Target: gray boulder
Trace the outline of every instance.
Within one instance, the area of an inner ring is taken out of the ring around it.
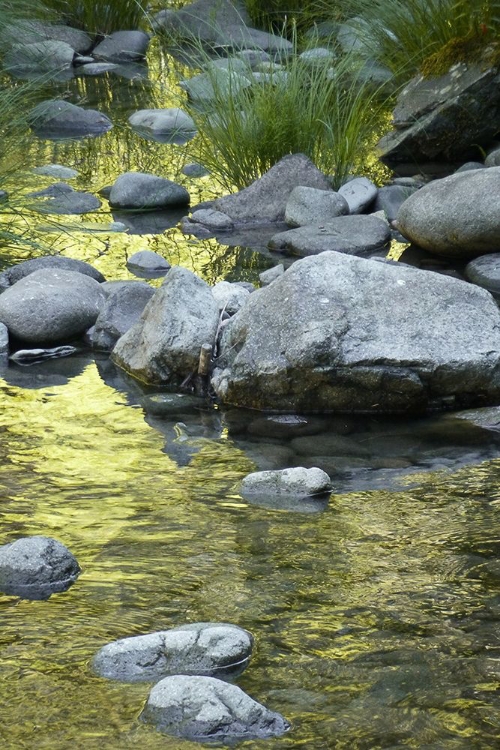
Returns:
[[[105,282],[105,277],[96,269],[86,262],[62,256],[43,256],[28,260],[8,268],[0,274],[0,292],[10,287],[21,279],[38,270],[45,269],[61,269],[83,274],[89,276],[100,283]]]
[[[452,66],[446,74],[435,77],[416,76],[400,93],[393,115],[393,125],[395,130],[384,136],[378,144],[382,161],[390,165],[405,162],[417,163],[439,159],[450,161],[461,159],[470,152],[477,151],[477,144],[487,143],[498,131],[500,124],[500,76],[497,67],[493,67],[486,61],[473,64],[459,63]]]
[[[13,45],[4,57],[4,68],[9,74],[22,78],[37,75],[53,75],[57,77],[71,70],[75,53],[74,49],[65,42],[57,41],[39,41],[29,44]]]
[[[418,188],[415,186],[405,186],[394,184],[382,187],[378,189],[377,195],[372,207],[373,212],[383,211],[389,222],[395,221],[397,217],[399,209],[406,199],[410,197]]]
[[[152,688],[141,717],[145,721],[153,724],[166,733],[176,736],[197,741],[209,740],[213,741],[224,740],[263,739],[280,735],[286,732],[291,726],[280,714],[271,711],[251,698],[235,685],[211,677],[201,676],[168,676]]]
[[[193,138],[196,133],[196,126],[192,118],[180,108],[171,108],[169,109],[148,109],[140,110],[132,114],[128,119],[130,125],[138,132],[156,140],[172,140],[180,145]]]
[[[304,154],[295,154],[283,158],[259,179],[246,188],[235,194],[222,197],[215,202],[214,208],[230,216],[235,223],[257,223],[283,221],[287,202],[292,190],[299,185],[324,190],[332,190],[328,180]]]
[[[22,537],[11,543],[0,546],[0,590],[7,594],[19,596],[28,599],[46,599],[53,593],[65,591],[74,583],[81,571],[77,561],[70,551],[62,544],[54,539],[42,536]]]
[[[127,268],[133,272],[139,271],[153,273],[161,272],[164,276],[170,269],[171,265],[164,257],[153,251],[147,250],[143,250],[135,253],[130,256],[127,261]]]
[[[100,350],[111,351],[119,338],[127,332],[131,327],[137,323],[146,305],[155,293],[154,289],[146,283],[135,281],[122,282],[117,288],[111,290],[102,306],[95,324],[92,340],[93,347]]]
[[[162,285],[144,309],[140,321],[119,339],[113,351],[112,358],[121,367],[144,382],[161,384],[181,381],[198,369],[201,347],[206,344],[213,346],[219,319],[219,309],[209,286],[192,272],[180,267],[172,267]]]
[[[68,138],[100,135],[110,130],[113,125],[107,116],[96,110],[85,109],[64,100],[45,100],[31,110],[29,117],[31,127],[38,136],[49,138]]]
[[[7,48],[12,45],[28,45],[45,41],[63,42],[70,46],[75,52],[82,54],[88,52],[92,45],[92,40],[90,36],[83,31],[65,25],[51,24],[40,21],[22,19],[13,24],[9,24],[1,28],[1,41]]]
[[[285,213],[285,222],[290,226],[294,227],[321,223],[326,222],[338,216],[349,214],[349,206],[345,198],[338,193],[331,190],[323,190],[302,186],[298,186],[293,189],[286,204]]]
[[[462,257],[471,257],[500,251],[500,214],[498,210],[498,197],[500,190],[500,166],[484,169],[459,173],[431,182],[408,198],[399,209],[397,220],[399,231],[414,243],[435,254]]]
[[[344,197],[349,207],[350,214],[359,214],[365,211],[373,202],[377,195],[377,187],[371,181],[364,177],[357,177],[342,185],[339,189],[339,194]]]
[[[183,187],[168,179],[141,172],[128,172],[119,176],[111,188],[109,202],[113,208],[136,209],[158,209],[170,207],[185,206],[189,204],[190,198],[188,191]]]
[[[355,255],[369,255],[386,247],[390,238],[390,230],[386,222],[378,217],[363,215],[354,215],[350,216],[341,216],[324,223],[306,226],[275,234],[268,243],[268,247],[273,250],[303,257],[317,254],[327,251],[333,251]]]
[[[220,281],[212,287],[212,292],[220,311],[224,310],[229,315],[233,315],[241,309],[247,301],[250,295],[249,291],[238,284],[225,281]]]
[[[2,323],[0,326],[0,357],[3,358],[9,354],[9,333],[7,327]]]
[[[106,645],[96,654],[92,662],[92,668],[100,676],[125,682],[155,681],[170,675],[201,675],[216,676],[241,674],[249,662],[253,646],[253,639],[250,633],[237,626],[224,623],[196,623],[146,635],[124,638]]]
[[[324,252],[317,256],[297,261],[273,284],[252,294],[244,308],[229,321],[223,331],[217,368],[214,372],[212,384],[217,395],[225,403],[262,410],[372,412],[410,412],[455,405],[494,402],[500,396],[500,312],[489,292],[443,275],[429,273],[395,263],[383,263],[332,252]]]
[[[74,190],[70,185],[63,182],[51,184],[47,189],[28,194],[28,198],[43,198],[29,207],[39,213],[60,214],[69,214],[76,215],[96,211],[101,205],[100,200],[95,196],[89,193]]]
[[[0,320],[9,328],[9,333],[22,341],[37,344],[61,343],[81,335],[95,323],[106,296],[99,283],[87,275],[61,269],[52,268],[35,271],[19,281],[0,295]]]
[[[331,492],[332,486],[328,474],[317,468],[295,467],[281,470],[256,472],[248,475],[242,480],[241,489],[243,496],[254,494],[267,494],[281,496],[297,496],[301,497],[326,494]]]
[[[285,270],[283,264],[279,264],[274,266],[259,274],[259,279],[262,286],[266,286],[270,284],[278,278],[283,275]]]
[[[500,253],[492,253],[492,254],[479,257],[469,262],[465,269],[465,275],[468,280],[486,289],[498,298],[500,295]]]
[[[200,209],[193,212],[193,214],[188,218],[188,222],[201,224],[211,230],[216,231],[229,231],[234,227],[232,219],[227,214],[211,209]],[[187,227],[189,230],[189,223]]]
[[[93,62],[90,62],[79,66],[75,72],[77,75],[90,76],[99,76],[105,73],[110,72],[115,72],[119,70],[118,64],[114,63],[101,62],[97,63]]]
[[[118,31],[114,32],[108,36],[94,48],[92,54],[97,60],[101,60],[109,62],[122,63],[130,62],[144,59],[150,40],[149,35],[141,31],[135,30],[130,31]]]
[[[207,72],[203,72],[181,82],[180,86],[186,91],[189,98],[192,102],[207,103],[216,98],[223,97],[235,96],[242,90],[251,86],[251,80],[247,77],[235,71],[217,68]]]

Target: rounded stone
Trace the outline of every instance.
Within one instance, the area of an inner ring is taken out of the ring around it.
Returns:
[[[92,663],[93,670],[100,676],[125,682],[155,681],[169,675],[231,675],[240,674],[249,662],[253,646],[253,638],[249,632],[237,626],[226,623],[194,623],[164,631],[121,639],[108,644],[102,648],[95,656]]]
[[[81,571],[76,559],[70,551],[62,544],[54,539],[42,536],[22,537],[14,542],[0,546],[0,590],[6,593],[29,599],[46,599],[53,593],[64,591],[74,583]]]
[[[292,190],[288,199],[285,210],[285,222],[290,226],[297,227],[325,222],[342,215],[349,214],[349,206],[345,198],[336,192],[302,186],[298,186]]]
[[[500,253],[491,253],[493,254],[481,256],[468,263],[465,269],[465,275],[467,279],[473,283],[486,289],[496,296],[500,294]]]
[[[130,172],[120,175],[112,186],[109,197],[109,203],[113,208],[136,209],[156,209],[188,205],[190,201],[189,193],[185,188],[170,180],[150,174],[138,172]]]
[[[242,494],[264,493],[273,495],[298,496],[309,496],[326,494],[332,491],[330,477],[323,471],[317,467],[310,468],[296,467],[282,470],[256,472],[248,475],[243,479],[241,486]]]
[[[8,268],[0,274],[0,291],[6,289],[35,271],[43,269],[56,268],[83,274],[89,276],[100,283],[105,282],[105,277],[96,269],[91,265],[83,261],[56,255],[54,256],[43,256],[31,259],[15,265]]]

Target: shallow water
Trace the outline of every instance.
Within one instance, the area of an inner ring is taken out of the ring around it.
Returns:
[[[279,740],[241,742],[241,747],[367,750],[405,748],[484,750],[500,746],[500,573],[498,532],[500,461],[498,432],[435,418],[413,421],[313,416],[303,426],[203,404],[188,410],[170,405],[161,394],[144,391],[114,368],[107,359],[86,354],[30,367],[11,366],[0,371],[1,542],[32,534],[52,535],[70,547],[82,566],[82,575],[69,591],[35,603],[0,594],[0,685],[2,746],[10,750],[21,748],[122,750],[133,746],[174,750],[201,746],[162,735],[137,720],[150,686],[118,684],[93,676],[88,665],[95,651],[110,640],[198,621],[230,621],[249,629],[256,638],[256,654],[237,683],[253,697],[285,715],[294,724],[290,733]],[[177,92],[162,83],[160,72],[174,62],[158,56],[152,62],[152,85],[115,78],[67,83],[58,92],[75,89],[113,115],[115,129],[102,138],[70,143],[31,140],[31,166],[57,161],[81,169],[74,186],[95,192],[127,168],[177,175],[186,155],[176,146],[152,144],[129,131],[124,119],[136,107],[177,105]],[[131,278],[125,264],[129,254],[146,247],[196,271],[211,283],[225,278],[253,280],[276,260],[244,248],[228,249],[213,241],[193,242],[173,227],[162,233],[102,235],[75,231],[74,224],[110,221],[105,205],[95,215],[71,218],[72,231],[40,233],[56,251],[91,261],[110,278]],[[304,505],[290,510],[248,504],[238,493],[238,481],[250,470],[306,463],[322,466],[332,474],[335,491],[327,506]],[[210,180],[181,178],[196,202],[216,194]],[[53,182],[27,172],[14,181],[22,194]],[[33,252],[1,251],[4,266]]]

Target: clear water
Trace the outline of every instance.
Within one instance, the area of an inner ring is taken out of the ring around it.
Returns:
[[[310,419],[310,448],[272,426],[267,430],[255,415],[209,408],[164,414],[160,395],[148,394],[115,370],[106,357],[79,356],[25,368],[12,366],[0,373],[1,543],[34,533],[55,536],[71,549],[84,569],[70,591],[35,603],[0,594],[0,738],[5,749],[106,750],[141,747],[175,750],[201,746],[162,735],[137,720],[150,686],[116,684],[91,675],[88,664],[95,651],[110,640],[198,621],[231,621],[251,630],[256,639],[255,656],[238,683],[247,693],[293,721],[291,733],[279,739],[241,743],[246,748],[365,750],[409,748],[444,750],[483,750],[500,746],[500,574],[498,433],[427,420],[402,422],[342,418]],[[146,142],[118,124],[132,108],[135,85],[111,77],[104,82],[86,82],[89,99],[113,110],[117,127],[103,138],[70,144],[32,141],[32,166],[58,161],[82,170],[77,186],[95,191],[127,168],[148,169],[168,175],[178,149]],[[256,279],[259,271],[275,262],[248,249],[229,250],[212,241],[193,244],[174,228],[160,235],[115,235],[105,239],[72,229],[68,234],[45,233],[55,249],[91,261],[110,278],[129,278],[124,262],[129,253],[147,246],[196,271],[211,282],[224,278]],[[238,493],[238,481],[252,469],[306,462],[330,464],[336,490],[326,508],[284,510],[248,504]],[[138,87],[136,107],[170,105],[171,93],[159,84]],[[27,173],[16,181],[24,193],[51,182]],[[205,178],[191,188],[194,200],[209,197],[215,187]],[[1,259],[5,265],[24,256],[5,250]],[[91,221],[110,221],[104,207]]]

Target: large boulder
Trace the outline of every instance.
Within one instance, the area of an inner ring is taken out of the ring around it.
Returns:
[[[238,687],[211,677],[201,676],[168,676],[155,685],[150,692],[146,706],[141,716],[143,720],[153,724],[166,733],[199,742],[205,740],[216,741],[223,740],[232,741],[256,738],[263,739],[284,734],[291,726],[281,715],[268,709],[251,698]]]
[[[180,185],[168,179],[146,173],[136,172],[127,172],[118,177],[112,187],[109,197],[109,203],[113,208],[124,209],[157,209],[184,206],[189,205],[190,199],[188,191]]]
[[[490,65],[486,61],[473,64],[459,63],[454,65],[443,75],[433,77],[417,76],[400,93],[393,115],[393,125],[395,130],[383,137],[379,143],[382,161],[390,165],[405,162],[416,163],[441,159],[447,160],[462,159],[468,152],[477,153],[477,145],[486,143],[498,132],[500,125],[500,76],[498,68]]]
[[[55,268],[36,270],[0,294],[0,321],[6,325],[12,335],[21,341],[36,344],[62,343],[84,334],[95,322],[106,296],[98,282],[84,274]]]
[[[319,254],[325,251],[333,251],[355,255],[370,255],[386,247],[390,239],[390,228],[385,220],[369,215],[351,215],[337,217],[324,222],[309,225],[277,233],[271,237],[268,246],[272,250],[302,257]]]
[[[500,312],[489,293],[462,281],[397,264],[364,259],[332,252],[298,261],[269,286],[252,294],[244,308],[229,321],[223,331],[217,368],[212,379],[212,384],[219,398],[225,403],[262,410],[372,412],[407,412],[485,402],[493,402],[500,397]]]
[[[308,468],[298,467],[279,470],[270,470],[251,473],[242,480],[241,489],[243,496],[255,494],[264,494],[278,496],[296,496],[301,497],[326,494],[331,492],[332,486],[329,476],[323,471],[316,467]]]
[[[45,100],[32,109],[29,115],[30,124],[34,132],[40,137],[57,139],[101,135],[112,128],[112,122],[107,116],[97,110],[85,109],[64,100]]]
[[[409,197],[401,206],[397,215],[398,228],[402,234],[416,244],[433,253],[449,256],[471,257],[500,251],[500,213],[498,209],[498,201],[500,193],[500,166],[491,168],[462,172],[431,182]]]
[[[224,623],[194,623],[164,631],[121,639],[105,645],[95,656],[92,663],[93,670],[101,676],[126,682],[154,681],[173,674],[218,676],[238,674],[242,672],[249,662],[253,646],[253,638],[249,632],[235,625]]]
[[[53,593],[65,591],[73,584],[81,571],[77,561],[73,555],[63,544],[52,538],[42,536],[22,537],[11,543],[0,546],[0,591],[29,599],[46,599]]]
[[[130,125],[140,134],[160,142],[173,142],[181,145],[195,136],[196,132],[196,125],[190,116],[180,108],[166,108],[164,109],[146,109],[137,111],[130,116],[128,120]]]
[[[230,216],[233,221],[240,223],[256,223],[284,221],[286,207],[290,194],[296,186],[303,186],[327,190],[331,190],[331,186],[328,180],[304,154],[297,154],[284,157],[260,178],[246,188],[235,194],[222,197],[215,202],[214,208]]]
[[[0,292],[8,288],[23,278],[38,270],[52,268],[72,271],[89,276],[100,283],[105,282],[105,277],[96,269],[91,265],[83,261],[57,255],[55,256],[43,256],[25,261],[10,267],[3,271],[0,275]]]
[[[2,46],[8,47],[12,45],[28,45],[44,41],[57,41],[66,43],[77,53],[83,54],[89,51],[92,45],[92,40],[88,34],[81,30],[64,25],[46,23],[41,21],[23,19],[2,27],[0,41]]]
[[[181,381],[198,369],[201,347],[206,344],[214,345],[219,318],[219,309],[209,286],[192,272],[181,267],[173,267],[160,287],[145,308],[138,323],[119,339],[113,351],[112,358],[121,367],[140,380],[150,383],[173,383]]]
[[[298,186],[293,189],[288,199],[285,211],[285,221],[288,225],[293,227],[317,224],[328,221],[338,216],[349,214],[349,205],[343,196],[331,190],[320,190],[308,187]]]
[[[45,40],[27,44],[21,44],[12,46],[5,56],[3,63],[6,71],[19,78],[28,78],[36,75],[51,75],[66,77],[63,74],[71,70],[75,53],[73,48],[65,42]]]
[[[144,59],[150,41],[149,35],[144,32],[137,30],[115,31],[108,36],[94,48],[92,53],[95,59],[110,62],[125,63]]]

